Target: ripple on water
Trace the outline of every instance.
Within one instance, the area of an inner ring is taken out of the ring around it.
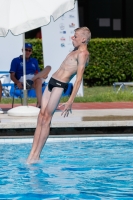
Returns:
[[[0,186],[0,199],[30,199],[34,200],[43,199],[81,199],[117,199],[124,200],[133,198],[133,147],[133,141],[121,140],[109,140],[97,139],[99,140],[83,141],[77,141],[53,143],[52,142],[46,143],[45,149],[43,149],[40,162],[30,165],[26,165],[26,159],[29,153],[32,144],[7,144],[0,145]]]

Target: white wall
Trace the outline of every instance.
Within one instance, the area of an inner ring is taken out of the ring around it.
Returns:
[[[16,36],[12,35],[10,31],[6,37],[0,37],[0,71],[9,71],[11,62],[13,58],[18,57],[21,53],[22,55],[22,51],[21,51],[23,43],[22,42],[22,35]]]
[[[75,8],[73,10],[69,11],[62,16],[54,22],[52,16],[51,18],[51,22],[46,26],[44,26],[40,29],[42,29],[42,38],[43,50],[44,62],[44,66],[49,65],[53,66],[52,67],[48,80],[54,72],[58,69],[65,58],[74,48],[72,44],[71,37],[72,36],[74,35],[74,29],[78,28],[79,26],[78,8],[78,4],[76,0]],[[83,96],[83,82],[82,82],[77,95],[82,96]],[[75,79],[75,77],[70,81],[73,83],[74,83]]]

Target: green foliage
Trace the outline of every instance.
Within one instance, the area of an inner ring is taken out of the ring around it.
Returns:
[[[41,71],[44,67],[43,60],[43,55],[42,44],[42,40],[40,39],[26,39],[26,42],[28,42],[32,44],[33,46],[33,50],[32,57],[36,58],[38,61],[40,69]]]
[[[112,85],[113,82],[118,82],[118,81],[122,82],[124,81],[128,82],[133,80],[133,39],[130,38],[126,39],[102,39],[96,38],[98,39],[92,39],[88,45],[88,49],[90,53],[90,61],[88,65],[85,70],[84,77],[84,84],[92,86],[92,85],[96,86],[105,85]]]
[[[84,96],[82,97],[76,97],[74,101],[75,102],[133,102],[133,87],[125,87],[125,89],[121,89],[120,92],[117,93],[118,86],[117,88],[115,88],[111,86],[102,86],[88,87],[84,86]],[[1,103],[4,104],[11,104],[12,100],[12,98],[6,98],[2,97]],[[28,105],[36,105],[36,98],[28,98]],[[63,103],[68,101],[69,97],[62,97],[60,102]],[[15,104],[20,104],[20,98],[15,98]]]
[[[83,103],[90,102],[133,102],[133,87],[127,87],[123,90],[122,88],[117,94],[117,89],[120,87],[115,88],[111,86],[96,86],[90,87],[84,86],[84,96],[82,97],[76,97],[74,101],[75,102],[85,102]],[[68,97],[62,97],[61,100],[62,103],[67,101],[68,99]]]
[[[95,39],[91,39],[91,40],[88,46],[88,49],[90,53],[90,61],[84,72],[84,85],[94,86],[107,85],[111,85],[115,82],[121,82],[126,81],[124,82],[132,81],[133,79],[133,40],[132,38],[122,39],[124,38],[118,39],[104,39],[99,38]],[[44,69],[43,60],[42,39],[26,39],[26,42],[29,42],[33,44],[33,52],[32,56],[36,58],[37,59],[39,63],[40,69]]]

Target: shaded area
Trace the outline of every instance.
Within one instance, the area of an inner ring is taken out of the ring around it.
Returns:
[[[112,137],[118,136],[123,137],[121,136],[126,136],[127,134],[133,136],[133,127],[82,127],[78,128],[76,127],[72,127],[70,128],[51,128],[50,131],[50,136],[48,137],[57,137],[61,138],[70,136],[71,137],[88,137],[103,136],[103,137],[110,136],[114,136]],[[34,135],[35,129],[33,128],[29,128],[27,129],[23,128],[21,129],[0,129],[0,137],[3,138],[24,138],[33,137]]]
[[[82,121],[120,121],[133,120],[133,116],[118,116],[110,115],[108,116],[93,116],[95,117],[91,116],[86,116],[82,117]]]

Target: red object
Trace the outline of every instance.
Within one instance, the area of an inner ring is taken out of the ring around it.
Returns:
[[[38,74],[38,71],[36,69],[35,74]]]
[[[36,37],[37,38],[42,39],[42,37],[41,30],[37,32]]]

